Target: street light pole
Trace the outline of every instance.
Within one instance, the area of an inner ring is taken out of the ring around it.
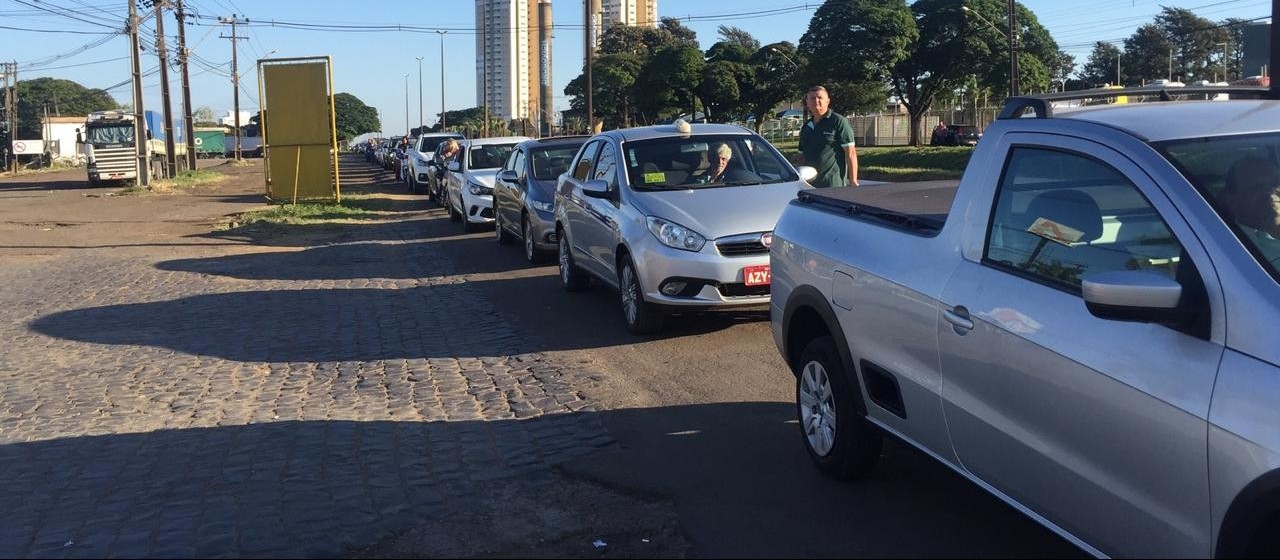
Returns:
[[[443,131],[447,123],[445,109],[445,67],[444,40],[444,36],[449,31],[445,30],[436,30],[440,38],[441,75],[441,103],[440,126],[440,130]]]
[[[415,57],[418,62],[419,92],[419,128],[424,127],[423,106],[422,70],[422,61],[424,57]]]
[[[1018,57],[1018,38],[1016,18],[1016,0],[1008,0],[1008,17],[1009,27],[1008,38],[1010,58],[1010,97],[1017,96],[1019,93],[1020,83]]]
[[[1223,47],[1222,48],[1223,55],[1222,56],[1222,77],[1221,82],[1228,82],[1227,73],[1228,64],[1227,66],[1228,53],[1227,50],[1228,44],[1229,43],[1223,42],[1217,44]]]
[[[406,132],[406,136],[410,136],[410,130],[409,123],[410,119],[409,112],[409,85],[408,78],[410,74],[407,73],[403,75],[405,82],[405,114]]]

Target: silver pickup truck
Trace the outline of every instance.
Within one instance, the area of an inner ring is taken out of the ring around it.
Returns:
[[[914,446],[1095,556],[1218,557],[1280,556],[1280,171],[1280,102],[1266,89],[1231,88],[1232,100],[1110,104],[1055,111],[1055,104],[1082,96],[1077,92],[1011,100],[980,141],[961,181],[802,191],[780,217],[772,247],[772,335],[797,379],[797,408],[804,442],[815,466],[837,477],[867,476],[878,459],[885,434]],[[1154,96],[1162,92],[1114,89],[1101,95]],[[1185,90],[1175,95],[1212,98],[1226,90]]]

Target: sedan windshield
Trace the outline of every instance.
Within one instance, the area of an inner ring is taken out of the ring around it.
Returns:
[[[86,142],[97,146],[106,145],[132,144],[134,136],[134,127],[131,125],[124,125],[94,126],[88,128]]]
[[[570,164],[581,145],[571,145],[530,151],[530,156],[534,180],[554,180],[568,170]]]
[[[701,135],[684,137],[679,136],[624,143],[626,164],[630,183],[637,190],[668,190],[750,185],[799,180],[794,170],[770,144],[762,138],[754,135]]]
[[[1242,242],[1269,273],[1280,282],[1280,134],[1268,134],[1171,141],[1157,146],[1199,190]]]
[[[469,169],[490,169],[502,167],[510,155],[515,145],[516,144],[505,144],[501,145],[485,145],[473,146],[468,150],[469,160],[467,167]]]

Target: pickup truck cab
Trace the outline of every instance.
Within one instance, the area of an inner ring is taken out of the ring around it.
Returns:
[[[805,447],[822,472],[847,478],[867,475],[880,455],[882,436],[889,435],[928,454],[1094,556],[1213,557],[1276,555],[1280,541],[1280,246],[1280,101],[1266,99],[1137,103],[1089,107],[1056,115],[1050,102],[1078,97],[1013,98],[977,147],[961,181],[802,191],[784,212],[774,232],[772,325],[775,342],[797,378],[797,408]],[[1272,95],[1263,88],[1234,89],[1234,97]],[[1120,90],[1133,101],[1152,92]],[[1029,107],[1036,118],[1018,118]]]

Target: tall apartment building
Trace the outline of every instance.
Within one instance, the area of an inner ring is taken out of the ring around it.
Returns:
[[[601,0],[603,26],[607,26],[615,22],[630,26],[657,28],[658,23],[657,6],[657,0]]]
[[[541,120],[551,103],[543,103],[544,90],[550,90],[551,70],[551,0],[476,0],[476,18],[478,33],[476,37],[476,104],[482,106],[487,98],[491,118]]]

